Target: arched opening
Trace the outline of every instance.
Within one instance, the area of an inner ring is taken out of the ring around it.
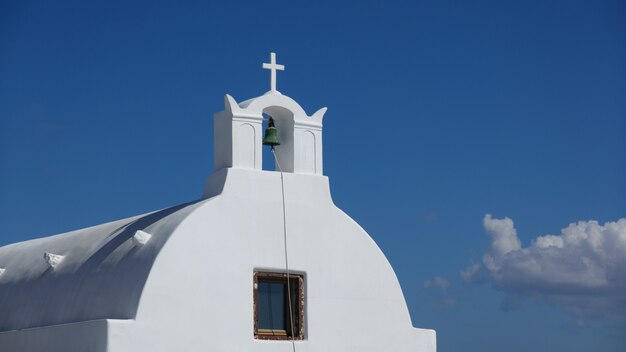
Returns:
[[[277,157],[284,172],[294,172],[294,113],[284,107],[276,106],[271,106],[263,109],[263,131],[267,126],[269,117],[273,118],[277,129],[280,143],[275,149]],[[263,146],[262,159],[263,170],[279,170],[275,163],[274,158],[269,147]]]
[[[265,171],[273,171],[278,169],[275,164],[274,158],[271,152],[271,147],[263,145],[262,148],[262,169]],[[268,126],[268,121],[270,117],[270,114],[263,113],[262,129],[264,132]],[[265,132],[264,133],[263,138],[265,137]]]

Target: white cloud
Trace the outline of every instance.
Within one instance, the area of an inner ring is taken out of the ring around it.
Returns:
[[[435,306],[442,308],[453,309],[456,305],[456,300],[448,295],[448,290],[451,286],[450,282],[447,278],[440,276],[436,276],[431,279],[423,281],[422,286],[429,289],[431,288],[438,289],[433,292],[434,296],[433,302]]]
[[[459,272],[466,282],[478,282],[483,266],[488,281],[496,288],[507,294],[507,301],[513,301],[521,297],[547,302],[565,310],[579,318],[608,318],[626,321],[626,218],[600,225],[595,221],[579,221],[564,228],[559,235],[538,236],[528,247],[522,247],[512,220],[508,218],[495,219],[488,214],[483,218],[483,225],[491,240],[489,247],[482,257],[482,264],[475,264]]]
[[[465,269],[461,270],[460,269],[460,274],[464,281],[467,282],[474,282],[478,281],[479,276],[481,272],[482,266],[480,263],[475,263]]]
[[[439,276],[435,276],[434,278],[427,280],[423,282],[423,287],[427,288],[431,288],[432,287],[440,289],[442,293],[446,293],[449,287],[450,287],[450,283],[449,280],[443,277]]]
[[[521,249],[521,243],[517,236],[517,233],[514,227],[513,221],[507,217],[503,219],[493,219],[490,214],[486,214],[483,220],[483,226],[491,238],[491,242],[489,250],[483,257],[483,262],[489,271],[497,270],[501,265],[501,260],[506,254]]]

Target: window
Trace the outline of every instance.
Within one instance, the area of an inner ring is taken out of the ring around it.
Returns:
[[[254,337],[258,339],[277,340],[302,340],[304,336],[304,275],[289,273],[289,286],[286,273],[254,272]],[[293,315],[293,332],[290,316],[290,311]],[[289,307],[291,297],[291,311]]]

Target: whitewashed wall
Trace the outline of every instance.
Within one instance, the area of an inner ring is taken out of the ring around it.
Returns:
[[[111,351],[281,351],[291,351],[290,342],[254,340],[253,335],[253,270],[284,270],[284,259],[280,181],[280,173],[237,169],[228,169],[222,194],[206,202],[183,221],[159,254],[146,284],[134,324],[112,325]],[[332,203],[326,177],[285,174],[289,260],[291,269],[305,274],[306,305],[305,340],[296,342],[298,351],[380,351],[419,351],[428,352],[435,351],[435,336],[433,330],[419,330],[412,327],[406,304],[396,276],[384,255],[363,229]]]

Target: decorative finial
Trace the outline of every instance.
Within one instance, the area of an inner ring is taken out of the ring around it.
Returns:
[[[269,69],[271,73],[271,91],[276,91],[276,72],[277,70],[284,71],[285,68],[284,65],[280,65],[276,64],[276,54],[273,52],[271,52],[271,59],[269,64],[267,63],[263,63],[262,67],[264,68],[262,69]]]

